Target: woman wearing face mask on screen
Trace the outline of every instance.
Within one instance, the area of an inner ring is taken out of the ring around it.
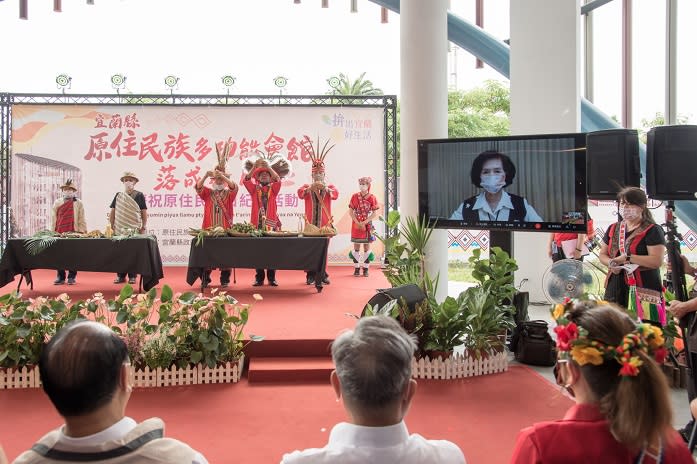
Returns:
[[[543,222],[542,218],[528,202],[525,198],[507,192],[503,189],[511,184],[516,174],[516,169],[509,157],[502,153],[495,151],[486,151],[479,154],[474,160],[470,174],[472,182],[476,187],[484,189],[480,194],[464,200],[451,215],[450,220],[464,220],[468,222],[489,221],[516,222]]]

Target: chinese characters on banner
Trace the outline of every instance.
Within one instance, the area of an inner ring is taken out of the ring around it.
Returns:
[[[348,199],[358,190],[357,178],[368,175],[374,178],[373,192],[384,192],[384,114],[382,108],[335,107],[206,107],[166,105],[141,106],[37,105],[14,105],[13,110],[13,153],[40,153],[37,158],[60,161],[71,172],[80,172],[78,195],[85,205],[88,230],[104,229],[109,206],[116,192],[124,188],[118,179],[126,171],[134,172],[139,180],[135,188],[144,193],[148,210],[147,232],[157,236],[164,265],[186,265],[191,240],[188,229],[201,227],[204,206],[194,189],[197,182],[217,165],[216,143],[229,142],[231,148],[226,162],[231,181],[241,184],[244,162],[259,151],[269,155],[277,154],[288,160],[292,167],[290,175],[286,177],[276,201],[283,229],[294,231],[302,226],[305,202],[297,196],[298,187],[311,181],[311,158],[304,144],[330,140],[335,147],[325,161],[327,166],[327,181],[339,189],[339,199],[332,204],[332,215],[339,234],[330,242],[329,263],[346,262],[350,241],[350,218],[348,214]],[[248,192],[241,185],[235,200],[234,222],[249,221],[252,201]],[[49,191],[57,196],[65,169],[52,178],[43,175],[41,182],[49,182],[50,188],[37,189],[30,184],[37,179],[27,179],[26,191]],[[43,129],[54,125],[56,130]]]

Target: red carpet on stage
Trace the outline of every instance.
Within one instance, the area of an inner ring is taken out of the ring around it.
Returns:
[[[345,313],[360,315],[364,305],[375,293],[376,288],[390,287],[379,268],[374,266],[369,277],[353,277],[353,267],[329,267],[331,284],[325,286],[321,293],[317,293],[314,286],[305,285],[305,272],[277,270],[278,287],[262,286],[253,288],[254,270],[236,269],[237,284],[231,283],[226,291],[243,303],[253,303],[253,293],[261,294],[264,300],[254,304],[245,333],[262,335],[271,340],[333,339],[340,330],[354,325],[356,321]],[[89,297],[96,292],[102,292],[107,299],[116,296],[123,285],[112,284],[116,274],[105,273],[79,272],[76,286],[59,285],[54,287],[55,271],[45,270],[32,271],[35,289],[31,290],[23,283],[20,290],[25,297],[32,298],[39,296],[56,296],[64,292],[69,294],[74,301]],[[189,286],[186,282],[186,267],[165,267],[164,276],[158,286],[169,285],[175,292],[200,291],[200,286]],[[0,289],[0,294],[8,293],[16,288],[18,280],[16,276],[15,281]],[[219,281],[219,272],[215,269],[212,274],[213,286],[205,291],[209,294]]]
[[[264,341],[249,345],[247,363],[269,358],[258,374],[261,383],[249,383],[247,377],[235,385],[207,385],[153,389],[135,389],[126,412],[138,421],[156,415],[165,419],[167,435],[184,440],[205,454],[211,463],[276,463],[286,451],[324,445],[332,426],[346,417],[341,404],[336,402],[328,381],[317,382],[317,378],[328,378],[319,369],[326,369],[329,343],[343,329],[353,327],[355,319],[348,314],[358,315],[377,289],[389,286],[378,268],[373,267],[370,277],[353,277],[351,267],[330,267],[331,283],[320,293],[305,283],[305,273],[297,271],[278,271],[279,287],[251,287],[254,270],[237,270],[237,281],[227,291],[243,303],[252,303],[252,294],[259,293],[265,298],[253,306],[246,332],[266,336]],[[410,430],[431,438],[443,438],[455,442],[462,448],[470,464],[503,463],[508,461],[518,429],[537,421],[560,418],[571,402],[546,380],[525,366],[514,366],[506,373],[456,381],[421,381],[407,421]],[[12,459],[28,448],[45,432],[62,422],[41,390],[0,390],[0,442]],[[25,297],[54,296],[67,291],[75,301],[101,291],[108,299],[116,295],[122,286],[113,284],[113,274],[79,272],[76,286],[54,286],[55,271],[33,271],[35,290],[21,289]],[[306,358],[307,369],[316,369],[304,377],[315,382],[301,382],[298,374],[270,374],[263,369],[277,364],[284,357]],[[164,281],[176,292],[199,291],[185,283],[185,268],[166,268]],[[16,283],[0,289],[0,295],[14,290]],[[295,379],[295,383],[282,383],[277,379]],[[213,271],[213,283],[217,282],[219,272]]]
[[[341,403],[337,403],[328,382],[324,384],[295,385],[249,384],[244,380],[234,385],[209,385],[155,389],[135,389],[126,413],[138,420],[158,415],[166,421],[166,435],[184,440],[203,453],[211,463],[278,463],[284,451],[323,446],[333,425],[346,417]],[[430,438],[449,439],[460,446],[470,464],[495,464],[508,462],[518,430],[536,421],[561,418],[571,402],[546,380],[526,366],[512,366],[509,372],[457,381],[420,381],[414,401],[406,420],[409,430]],[[0,441],[11,459],[30,446],[48,429],[58,425],[62,422],[41,390],[0,391]]]

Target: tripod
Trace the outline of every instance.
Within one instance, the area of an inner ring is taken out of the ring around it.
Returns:
[[[665,222],[663,225],[666,230],[666,246],[670,268],[665,277],[666,287],[669,291],[673,292],[677,300],[682,301],[688,301],[688,296],[683,263],[680,251],[680,241],[682,237],[677,230],[674,213],[674,202],[671,200],[666,202],[665,211]],[[688,392],[697,392],[697,385],[691,352],[688,343],[688,329],[692,324],[695,313],[691,312],[685,315],[680,319],[679,324],[682,332],[685,354],[685,358],[688,370]],[[696,429],[693,423],[690,444],[692,450],[694,446]],[[675,366],[678,366],[678,362],[673,353],[671,353],[670,357]]]

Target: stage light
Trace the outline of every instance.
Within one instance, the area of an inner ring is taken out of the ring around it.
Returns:
[[[281,76],[277,76],[274,80],[274,85],[282,89],[287,86],[288,79],[285,77]]]
[[[381,23],[385,24],[388,23],[388,9],[384,7],[382,7],[381,10]]]
[[[352,13],[357,13],[357,1],[359,0],[351,0],[350,7],[351,14]]]
[[[179,88],[178,87],[179,78],[173,75],[169,75],[163,80],[166,86],[170,91],[172,93],[175,87]]]
[[[336,92],[338,88],[340,85],[340,80],[337,76],[333,76],[328,79],[327,78],[327,82],[332,89]]]
[[[327,8],[329,7],[328,0],[322,0],[321,5],[322,8]]]
[[[87,5],[94,5],[94,0],[88,0],[86,1]]]
[[[72,77],[71,77],[66,74],[61,74],[56,77],[56,82],[57,88],[61,90],[64,94],[67,87],[67,89],[71,88]]]
[[[231,87],[235,84],[236,78],[230,75],[226,75],[222,77],[222,82],[225,87]]]
[[[301,0],[294,0],[294,4],[300,4],[301,2]]]
[[[111,84],[113,88],[117,90],[117,94],[119,90],[120,89],[125,88],[126,80],[127,80],[126,76],[125,76],[121,74],[115,74],[111,76]]]
[[[62,0],[54,0],[53,5],[54,3],[53,10],[55,12],[62,12]]]

